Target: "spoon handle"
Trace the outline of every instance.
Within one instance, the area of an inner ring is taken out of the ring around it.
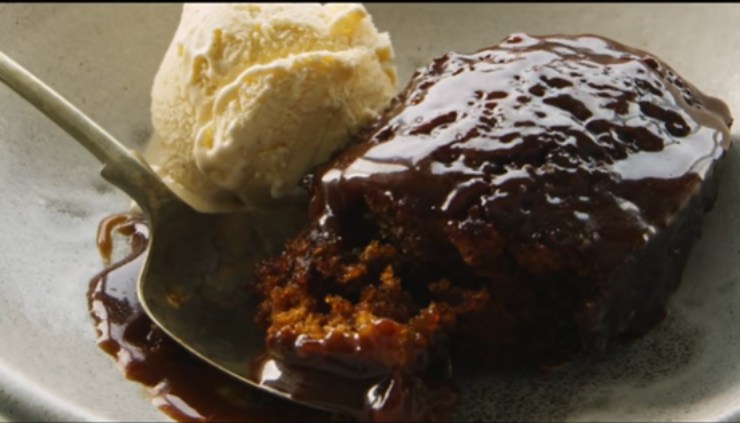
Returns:
[[[104,166],[101,172],[104,178],[121,189],[134,199],[150,217],[154,217],[161,205],[173,199],[174,195],[156,174],[137,153],[123,145],[86,115],[55,91],[5,54],[0,50],[0,80],[43,113],[92,153]]]

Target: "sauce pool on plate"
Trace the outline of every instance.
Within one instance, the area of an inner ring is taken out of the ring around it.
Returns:
[[[145,259],[149,230],[142,216],[134,214],[116,214],[103,220],[99,226],[97,244],[106,268],[91,280],[87,296],[89,311],[95,323],[98,346],[113,358],[126,377],[148,387],[154,405],[173,419],[180,421],[318,421],[338,420],[337,416],[291,403],[258,391],[199,360],[171,339],[149,319],[139,303],[136,293],[136,280]],[[119,259],[111,259],[116,246],[121,247],[128,253]]]

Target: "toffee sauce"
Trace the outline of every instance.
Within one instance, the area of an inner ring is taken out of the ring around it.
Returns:
[[[97,246],[107,268],[91,279],[88,292],[88,308],[95,323],[98,346],[113,358],[126,377],[148,387],[153,405],[177,421],[341,421],[339,416],[294,404],[254,389],[213,368],[192,355],[172,340],[150,320],[142,308],[136,294],[136,281],[145,259],[149,230],[142,216],[134,214],[116,214],[103,220],[98,229]],[[115,247],[120,247],[119,243],[125,243],[126,257],[110,261]]]
[[[431,64],[419,70],[364,140],[341,153],[336,159],[322,168],[312,180],[311,220],[319,223],[321,229],[351,238],[357,208],[370,198],[395,212],[399,210],[435,223],[438,237],[423,241],[434,246],[444,239],[447,226],[464,226],[479,220],[493,226],[511,243],[540,243],[554,249],[573,249],[606,273],[671,222],[677,211],[694,195],[712,164],[730,147],[729,126],[732,121],[727,106],[717,99],[705,95],[653,55],[596,35],[535,37],[515,33],[496,46],[470,54],[448,53],[433,60]]]

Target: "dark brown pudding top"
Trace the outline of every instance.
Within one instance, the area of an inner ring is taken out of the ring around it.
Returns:
[[[591,266],[608,268],[642,245],[684,204],[711,164],[729,145],[730,112],[722,102],[704,95],[652,55],[597,36],[560,36],[536,37],[516,33],[497,46],[468,55],[449,52],[415,74],[410,83],[365,142],[346,151],[316,176],[311,217],[341,235],[351,229],[354,210],[363,197],[373,196],[373,202],[386,202],[390,208],[437,221],[440,231],[450,232],[485,220],[510,242],[532,241],[551,247],[565,247],[592,261]]]

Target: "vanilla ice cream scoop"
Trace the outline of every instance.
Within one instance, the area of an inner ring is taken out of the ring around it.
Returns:
[[[303,175],[348,141],[360,128],[373,120],[396,93],[396,72],[392,63],[393,51],[388,34],[378,32],[365,8],[358,4],[185,4],[179,26],[155,78],[152,93],[152,117],[156,136],[153,140],[149,157],[166,182],[194,206],[204,211],[213,211],[260,203],[266,199],[290,196],[298,191],[298,184]]]

